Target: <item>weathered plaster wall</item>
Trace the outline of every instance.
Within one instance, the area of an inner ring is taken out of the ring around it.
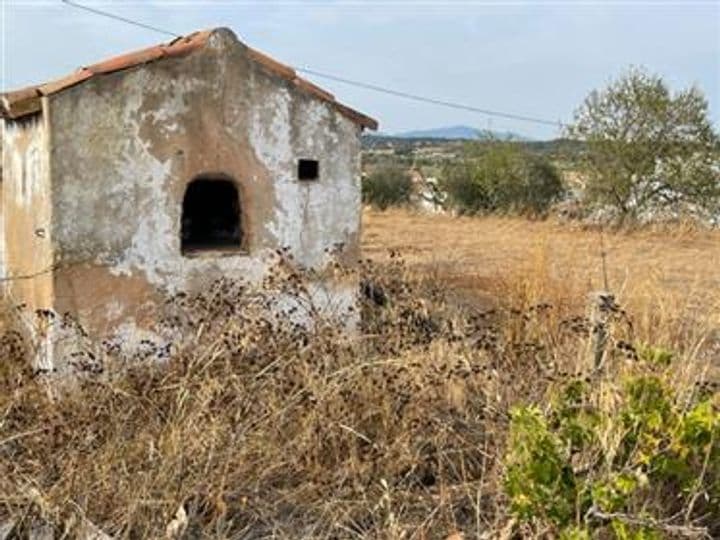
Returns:
[[[46,116],[39,114],[15,121],[7,120],[2,121],[2,164],[3,176],[0,185],[0,218],[0,275],[3,292],[16,304],[25,304],[29,310],[53,307],[52,276],[51,272],[53,259],[50,233],[51,215],[49,162],[48,158],[49,132]]]
[[[247,57],[246,50],[228,30],[213,33],[207,46],[185,58],[173,58],[95,78],[51,98],[53,231],[58,267],[55,277],[58,310],[75,312],[90,329],[103,333],[125,322],[147,328],[153,321],[158,290],[192,290],[220,276],[259,281],[267,269],[268,256],[274,249],[287,246],[302,265],[320,269],[328,259],[325,249],[341,244],[349,259],[357,257],[360,220],[359,151],[358,126],[324,102],[296,90],[288,82],[270,74]],[[221,173],[236,179],[242,196],[249,253],[216,257],[184,257],[180,248],[181,207],[186,185],[198,174]],[[320,159],[320,181],[303,183],[296,179],[297,158]],[[356,288],[348,285],[344,294],[353,295]]]

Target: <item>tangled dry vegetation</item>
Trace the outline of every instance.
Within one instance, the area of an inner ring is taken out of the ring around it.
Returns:
[[[4,336],[0,370],[0,524],[7,523],[19,537],[36,530],[72,537],[174,538],[462,538],[637,538],[720,535],[718,391],[706,372],[718,352],[703,321],[679,327],[664,319],[643,325],[613,301],[607,305],[602,325],[608,336],[603,365],[596,369],[592,357],[593,327],[577,303],[569,302],[562,282],[548,282],[547,276],[512,276],[495,282],[496,303],[482,308],[464,300],[440,275],[414,272],[394,253],[387,262],[360,265],[362,324],[352,338],[302,302],[314,323],[309,329],[265,308],[278,291],[307,298],[307,280],[283,263],[258,290],[223,280],[199,295],[177,295],[168,300],[166,320],[190,338],[167,349],[147,345],[147,359],[119,360],[115,345],[77,350],[78,379],[61,389],[26,366],[27,339],[11,331]],[[660,465],[686,463],[674,472]],[[653,347],[644,343],[652,326]]]

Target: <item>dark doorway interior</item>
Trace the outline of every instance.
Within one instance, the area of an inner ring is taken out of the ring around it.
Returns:
[[[238,191],[234,183],[228,179],[207,177],[194,180],[189,184],[186,190],[183,202],[181,240],[183,253],[190,253],[202,251],[233,248],[238,249],[242,247],[243,237],[240,200]]]

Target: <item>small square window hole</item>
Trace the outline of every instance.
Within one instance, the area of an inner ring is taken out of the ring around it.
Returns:
[[[304,181],[317,180],[319,177],[319,164],[318,160],[306,159],[299,159],[298,164],[298,180]]]

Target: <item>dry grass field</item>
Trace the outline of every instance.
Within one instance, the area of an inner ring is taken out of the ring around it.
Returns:
[[[585,317],[587,293],[603,286],[598,232],[521,219],[428,217],[393,211],[365,214],[364,251],[373,261],[331,271],[355,273],[361,285],[362,324],[354,336],[340,331],[336,322],[313,316],[307,326],[290,324],[284,314],[267,312],[267,303],[281,292],[307,299],[307,277],[284,259],[258,290],[224,280],[197,294],[168,298],[167,316],[182,339],[174,344],[165,362],[138,360],[128,365],[93,343],[77,351],[78,374],[68,386],[29,370],[28,353],[34,342],[21,332],[0,333],[0,538],[77,538],[254,539],[267,538],[452,540],[717,538],[720,533],[720,394],[711,367],[719,357],[718,330],[720,235],[683,229],[605,234],[609,282],[620,304],[609,303],[599,327]],[[598,327],[607,337],[602,364],[592,363]],[[12,324],[15,310],[1,314]]]
[[[605,289],[602,256],[604,251],[608,288],[636,317],[647,340],[654,341],[665,338],[659,333],[694,323],[720,340],[720,232],[701,230],[688,226],[666,226],[633,231],[602,232],[571,224],[509,217],[455,217],[447,215],[423,215],[400,210],[382,212],[366,210],[364,217],[363,249],[366,256],[382,259],[392,250],[401,253],[408,263],[418,271],[438,274],[464,293],[464,297],[491,304],[498,301],[498,292],[503,286],[524,287],[531,301],[552,301],[572,304],[575,309],[581,309],[588,292]]]

